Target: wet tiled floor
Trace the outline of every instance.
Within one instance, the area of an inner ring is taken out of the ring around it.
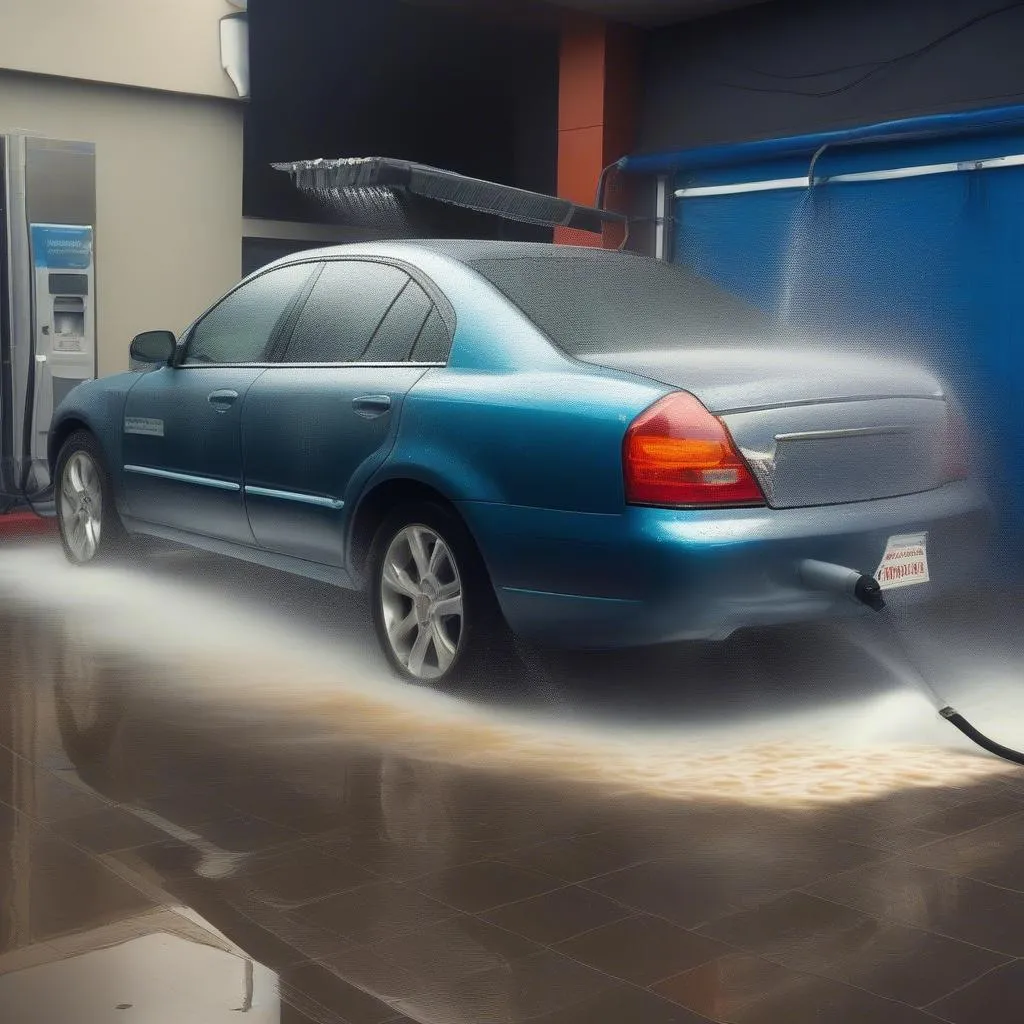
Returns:
[[[315,1022],[461,1024],[693,1024],[829,1024],[1018,1021],[1024,1016],[1024,776],[957,743],[893,745],[887,736],[847,748],[835,737],[791,744],[778,729],[761,742],[754,725],[709,729],[712,745],[681,726],[673,762],[665,733],[636,727],[615,747],[613,727],[582,720],[586,694],[536,706],[522,694],[463,705],[340,681],[336,693],[309,689],[305,651],[273,663],[231,571],[210,585],[204,562],[145,573],[154,589],[126,595],[131,578],[97,576],[85,585],[40,553],[38,574],[52,574],[52,606],[32,598],[30,575],[19,577],[23,601],[4,582],[33,564],[0,556],[0,1020],[20,1024],[195,1021]],[[219,626],[245,637],[230,665],[173,639],[176,629],[196,629],[207,597],[234,610]],[[605,686],[637,686],[636,703],[658,708],[658,696],[620,667]],[[327,620],[324,588],[298,599],[298,614]],[[783,644],[754,654],[788,663],[772,671],[811,670]],[[256,583],[294,607],[294,586],[267,572]],[[685,720],[676,693],[663,692],[663,716]],[[710,714],[711,703],[695,698],[695,713]]]

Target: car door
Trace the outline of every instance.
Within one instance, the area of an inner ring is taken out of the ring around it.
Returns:
[[[127,396],[123,424],[124,492],[130,515],[147,522],[233,542],[253,544],[242,493],[241,409],[248,390],[265,370],[269,350],[299,299],[316,266],[308,263],[275,268],[243,283],[205,314],[188,333],[172,365],[143,374]]]
[[[245,470],[244,491],[250,526],[259,544],[269,550],[333,566],[343,566],[345,517],[366,479],[381,465],[392,447],[404,396],[425,371],[446,361],[451,338],[444,319],[428,294],[429,282],[414,280],[409,271],[392,263],[347,259],[326,262],[281,350],[280,360],[252,385],[243,410],[242,443]]]

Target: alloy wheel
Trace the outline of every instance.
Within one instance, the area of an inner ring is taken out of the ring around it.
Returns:
[[[100,471],[94,460],[87,452],[80,450],[72,453],[65,463],[61,480],[59,505],[66,543],[74,559],[82,564],[94,558],[99,547],[101,536],[103,512],[103,496]]]
[[[442,537],[433,529],[421,524],[411,524],[402,528],[394,537],[388,547],[381,565],[380,598],[386,636],[393,654],[401,666],[417,680],[435,680],[446,674],[458,656],[464,631],[462,579],[452,551]]]

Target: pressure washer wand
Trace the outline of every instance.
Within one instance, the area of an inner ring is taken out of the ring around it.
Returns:
[[[799,563],[800,580],[811,589],[839,594],[879,612],[888,608],[880,585],[874,577],[844,566],[807,559]],[[1024,767],[1024,753],[1002,745],[986,736],[978,730],[954,708],[945,702],[925,677],[908,648],[890,609],[886,618],[891,628],[892,634],[906,662],[922,687],[932,698],[939,710],[939,714],[973,742],[994,755]]]
[[[877,611],[883,610],[886,606],[880,585],[874,577],[840,565],[813,560],[805,560],[800,565],[801,580],[811,589],[834,592],[852,599]]]

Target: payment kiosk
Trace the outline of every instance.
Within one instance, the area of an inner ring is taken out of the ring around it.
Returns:
[[[47,437],[54,409],[73,387],[96,376],[96,232],[95,147],[90,143],[44,139],[13,132],[0,135],[0,512],[28,501],[35,505],[48,496]]]
[[[35,410],[32,443],[33,460],[46,459],[47,434],[54,409],[71,389],[84,380],[95,378],[96,372],[94,270],[93,228],[89,225],[32,224],[30,230],[34,274],[33,313],[35,376],[33,391]]]

